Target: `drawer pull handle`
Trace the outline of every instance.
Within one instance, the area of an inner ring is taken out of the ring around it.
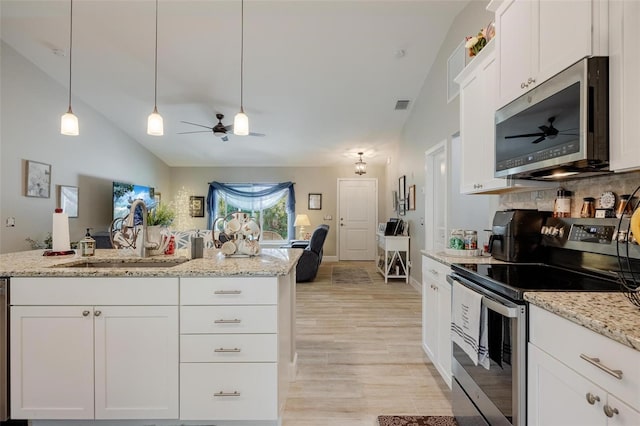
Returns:
[[[242,394],[241,393],[237,391],[231,392],[225,392],[221,391],[214,394],[214,397],[238,397]]]
[[[618,379],[618,380],[622,380],[623,372],[620,370],[614,370],[608,367],[601,363],[599,358],[595,357],[589,357],[581,353],[580,358],[584,360],[605,372]]]
[[[596,395],[591,394],[593,393],[588,392],[586,395],[587,402],[591,405],[593,405],[596,403],[594,402],[600,401],[600,398]]]
[[[229,353],[229,352],[233,353],[237,353],[241,352],[241,349],[239,348],[221,348],[223,347],[214,349],[214,352],[219,353]]]
[[[429,272],[432,274],[437,276],[438,275],[439,275],[438,271],[434,269],[430,269]]]
[[[614,416],[615,415],[619,414],[619,412],[617,408],[613,408],[611,407],[607,404],[604,405],[603,410],[606,416],[610,418]]]
[[[236,324],[241,323],[241,320],[239,319],[228,319],[230,320],[223,319],[219,319],[214,321],[215,324]]]
[[[219,295],[235,295],[240,294],[243,292],[240,290],[218,290],[214,292],[214,294]]]

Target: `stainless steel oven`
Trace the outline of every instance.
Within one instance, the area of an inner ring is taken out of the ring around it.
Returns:
[[[453,394],[453,406],[454,414],[460,426],[493,425],[500,426],[523,425],[526,414],[526,307],[523,302],[518,303],[509,300],[476,284],[454,273],[447,278],[453,284],[458,283],[482,295],[482,305],[487,307],[488,315],[489,369],[476,365],[460,346],[454,342],[452,350]]]

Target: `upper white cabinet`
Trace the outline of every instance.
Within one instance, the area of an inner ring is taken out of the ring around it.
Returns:
[[[498,107],[505,105],[521,95],[584,57],[607,54],[607,1],[593,0],[574,1],[570,0],[506,0],[496,12],[496,18],[498,61]]]
[[[640,129],[636,123],[640,114],[640,57],[637,51],[637,31],[640,26],[640,2],[636,1],[610,0],[610,60],[609,64],[610,86],[610,169],[617,171],[628,171],[640,168]]]

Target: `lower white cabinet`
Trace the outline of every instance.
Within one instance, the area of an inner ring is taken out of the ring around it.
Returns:
[[[638,370],[640,363],[640,353],[533,305],[530,310],[530,342],[528,346],[528,426],[603,426],[607,425],[632,426],[640,425],[640,394],[636,391],[640,385]],[[586,361],[582,355],[590,357],[595,363]],[[620,378],[614,376],[618,373],[612,370],[620,370]]]
[[[178,419],[178,318],[177,295],[178,279],[173,279],[175,306],[113,306],[109,305],[43,306],[26,292],[16,291],[17,297],[12,292],[10,359],[11,413],[13,419]],[[46,285],[62,299],[68,291],[70,298],[81,299],[75,279],[69,278],[62,281],[43,278],[21,280],[15,277],[11,282],[12,288]],[[142,290],[146,290],[146,284],[129,278],[132,295],[139,284]],[[93,294],[86,294],[86,301],[95,301]],[[127,303],[125,294],[120,302]]]
[[[450,270],[448,266],[426,256],[422,256],[422,295],[423,299],[422,308],[422,331],[423,349],[450,388],[451,388],[451,361],[452,355],[450,329],[451,317],[451,285],[446,281],[446,277]]]

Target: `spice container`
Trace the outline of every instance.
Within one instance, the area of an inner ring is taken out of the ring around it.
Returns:
[[[631,216],[633,211],[633,205],[630,194],[621,195],[616,210],[616,217],[619,218],[623,216]]]
[[[476,250],[477,248],[477,231],[473,230],[465,230],[464,233],[464,248],[467,250]]]
[[[587,197],[583,198],[583,204],[581,210],[580,217],[585,218],[594,218],[595,216],[595,198],[591,197]]]
[[[452,249],[463,250],[465,247],[464,235],[464,231],[460,229],[455,229],[451,231],[451,234],[449,242],[449,247]]]
[[[557,197],[554,204],[553,217],[556,218],[567,218],[571,217],[571,192],[560,188],[557,192]]]

